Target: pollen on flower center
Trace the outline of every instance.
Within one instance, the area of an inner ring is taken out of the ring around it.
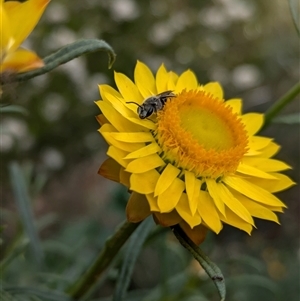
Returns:
[[[163,151],[164,159],[174,162],[178,167],[192,171],[199,177],[206,177],[217,178],[221,176],[229,174],[235,171],[241,159],[246,152],[248,141],[246,132],[240,119],[223,100],[217,99],[206,92],[193,90],[189,91],[183,90],[177,97],[167,102],[163,110],[158,113],[158,126],[156,132],[156,136]]]

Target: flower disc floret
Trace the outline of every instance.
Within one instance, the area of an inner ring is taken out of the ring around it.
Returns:
[[[174,163],[179,168],[186,169],[194,173],[196,177],[206,177],[217,178],[235,172],[242,158],[247,151],[247,133],[240,119],[237,114],[232,112],[232,108],[221,100],[215,98],[210,94],[202,90],[194,90],[188,91],[184,90],[173,100],[167,102],[164,109],[158,113],[156,136],[164,154],[165,159]]]

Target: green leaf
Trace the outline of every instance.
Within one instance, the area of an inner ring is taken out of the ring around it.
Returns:
[[[142,223],[130,223],[125,221],[110,238],[108,238],[102,250],[97,257],[93,263],[86,272],[69,287],[66,291],[72,298],[76,300],[89,293],[92,288],[105,273],[105,272],[121,249],[124,244],[138,227]]]
[[[165,295],[167,291],[169,296],[177,296],[182,290],[186,284],[188,280],[187,274],[184,272],[177,274],[170,278],[166,281],[163,286],[160,284],[155,288],[148,293],[147,296],[141,299],[143,301],[149,301],[164,300]],[[170,300],[174,300],[172,299],[170,298]],[[199,301],[201,300],[202,301],[200,298]]]
[[[227,260],[227,263],[231,265],[235,265],[241,267],[245,266],[245,267],[249,268],[249,267],[253,269],[256,272],[262,273],[265,272],[265,266],[261,264],[261,261],[257,259],[250,256],[244,255],[237,257]]]
[[[22,171],[17,162],[12,162],[9,166],[9,170],[11,182],[12,187],[16,202],[22,221],[25,231],[28,236],[32,250],[34,259],[38,264],[42,264],[43,258],[43,254],[38,236],[37,231],[34,224],[34,219],[33,214],[31,208],[31,203],[25,178],[24,177]]]
[[[83,39],[85,40],[80,40],[73,43],[65,46],[60,49],[56,52],[50,55],[43,59],[45,64],[42,68],[27,72],[18,74],[14,80],[15,81],[24,81],[43,74],[49,72],[60,65],[64,64],[82,55],[98,51],[105,51],[108,53],[109,61],[108,67],[111,68],[115,60],[116,56],[114,51],[109,44],[102,40],[92,39]]]
[[[1,106],[0,109],[0,114],[4,113],[8,114],[10,113],[11,115],[11,113],[15,114],[15,113],[24,115],[28,115],[28,111],[24,108],[18,105],[8,105],[4,106]]]
[[[113,301],[120,301],[124,299],[127,290],[130,283],[131,278],[135,263],[141,250],[144,243],[148,235],[153,227],[153,220],[149,218],[144,220],[138,229],[134,232],[129,241],[125,252],[123,264],[117,281],[116,286],[113,297]]]
[[[1,299],[3,301],[16,301],[16,299],[10,294],[2,289],[0,289],[0,293]]]
[[[274,123],[289,124],[289,125],[298,124],[300,123],[300,112],[296,113],[294,113],[277,117],[273,120]]]
[[[289,5],[291,13],[293,19],[294,25],[299,36],[300,36],[300,21],[299,17],[300,13],[299,4],[299,0],[289,0]]]
[[[238,288],[242,289],[246,287],[251,287],[255,288],[256,287],[260,287],[265,289],[271,292],[275,295],[277,296],[279,293],[279,289],[278,284],[277,284],[266,277],[258,275],[240,275],[236,277],[231,277],[227,279],[227,285],[228,289],[235,290],[238,286]]]
[[[13,250],[9,252],[7,256],[4,257],[0,263],[0,269],[3,274],[4,269],[19,255],[24,252],[24,251],[27,247],[29,243],[29,241],[28,239],[24,239],[23,241],[16,246]]]
[[[37,298],[42,300],[45,301],[71,301],[71,298],[64,294],[60,292],[52,290],[42,289],[38,289],[31,287],[6,287],[5,290],[7,294],[8,292],[11,296],[18,295],[22,295],[28,297],[37,299]]]

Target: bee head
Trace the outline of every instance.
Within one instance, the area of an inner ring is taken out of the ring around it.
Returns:
[[[137,112],[138,114],[140,119],[144,119],[148,117],[154,112],[154,108],[152,106],[146,105],[142,105],[144,106],[140,106],[137,108]]]

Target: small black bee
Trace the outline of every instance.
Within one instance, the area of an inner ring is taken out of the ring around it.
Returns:
[[[140,119],[144,119],[150,116],[163,108],[165,104],[168,99],[177,96],[171,91],[173,90],[169,90],[164,92],[163,92],[153,96],[151,96],[145,99],[142,105],[137,104],[136,102],[125,102],[128,103],[132,103],[137,105],[138,106],[137,110],[138,116],[139,114]]]

